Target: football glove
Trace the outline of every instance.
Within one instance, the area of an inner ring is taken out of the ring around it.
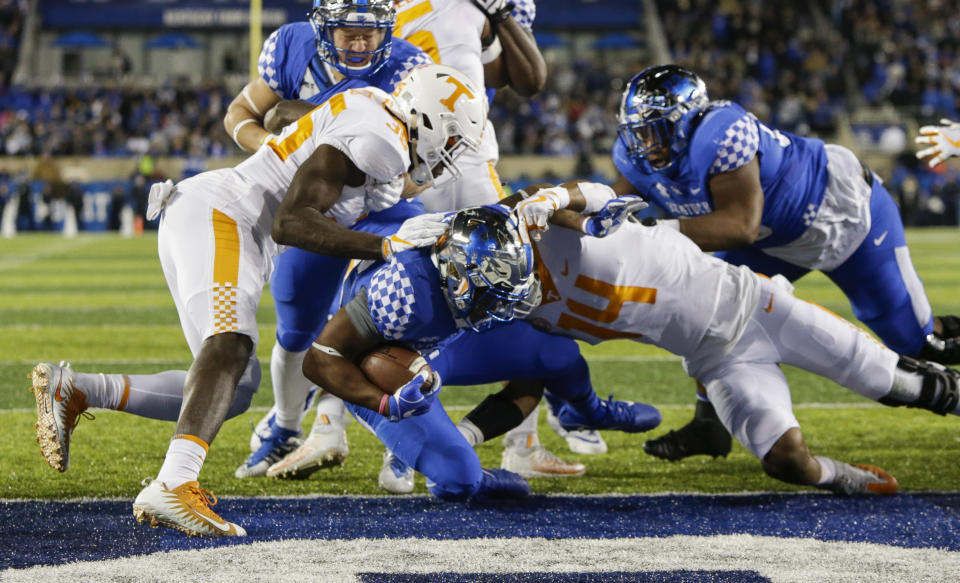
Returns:
[[[495,25],[503,21],[510,16],[515,4],[507,0],[471,0],[474,5]]]
[[[515,206],[514,213],[520,220],[521,227],[531,233],[531,237],[535,240],[539,239],[538,231],[547,229],[549,218],[558,210],[569,206],[570,198],[568,191],[562,187],[554,187],[552,188],[542,189],[522,200]]]
[[[395,422],[410,417],[424,414],[428,411],[436,400],[441,387],[441,381],[439,373],[423,371],[397,390],[395,394],[391,395],[388,400],[387,411],[382,412],[390,421]],[[433,383],[429,390],[421,391],[422,387],[431,374]]]
[[[585,233],[594,237],[605,237],[615,232],[635,213],[646,208],[648,204],[640,197],[636,195],[625,195],[610,200],[595,215],[584,218],[582,228]]]
[[[920,128],[920,135],[915,138],[915,143],[919,145],[929,145],[929,147],[916,152],[916,157],[921,160],[928,159],[928,166],[932,168],[951,157],[960,155],[960,124],[947,119],[941,119],[941,126],[924,126]]]
[[[158,182],[151,185],[148,197],[148,204],[145,217],[148,220],[154,220],[159,217],[168,200],[172,196],[176,189],[172,181],[168,179],[164,182]]]
[[[383,258],[389,261],[395,254],[405,250],[433,245],[446,230],[448,226],[447,217],[444,213],[427,213],[410,218],[405,221],[394,235],[383,238],[382,251]]]

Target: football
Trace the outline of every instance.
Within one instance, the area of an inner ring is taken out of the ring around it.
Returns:
[[[360,368],[366,377],[374,384],[386,392],[392,394],[416,375],[425,369],[429,372],[430,368],[425,359],[417,352],[401,345],[387,344],[378,347],[366,354],[361,361]],[[432,384],[432,378],[428,378],[421,389],[428,389]]]

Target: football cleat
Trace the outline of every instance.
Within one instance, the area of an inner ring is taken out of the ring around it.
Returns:
[[[503,469],[482,469],[483,477],[474,498],[479,500],[495,498],[522,498],[528,496],[531,492],[530,486],[523,477],[516,473]]]
[[[260,435],[266,435],[271,422],[275,419],[277,411],[275,404],[253,429],[249,444],[251,453],[257,451],[260,446]],[[309,389],[303,410],[301,414],[301,421],[313,405],[319,392],[318,387],[314,385]],[[297,435],[298,439],[305,438],[302,430]]]
[[[398,458],[388,449],[383,453],[383,464],[378,477],[378,483],[381,488],[393,494],[408,494],[412,492],[414,488],[414,469],[406,464]]]
[[[713,457],[726,457],[731,450],[731,436],[719,421],[707,419],[699,419],[695,418],[679,430],[671,430],[667,434],[657,438],[648,440],[643,444],[643,448],[646,453],[655,457],[671,461],[677,461],[695,455],[709,455]]]
[[[535,445],[531,447],[506,447],[502,454],[501,468],[518,474],[524,478],[550,478],[579,476],[585,473],[585,466],[580,463],[566,461],[549,452],[543,445]]]
[[[69,450],[72,433],[79,421],[80,415],[93,420],[93,415],[87,412],[86,395],[74,385],[74,374],[68,362],[61,361],[59,366],[43,363],[36,365],[28,376],[32,381],[31,390],[35,396],[37,412],[37,421],[35,425],[36,439],[40,446],[42,455],[50,466],[62,473],[69,467]]]
[[[246,536],[246,531],[241,526],[224,520],[209,507],[217,505],[217,499],[210,491],[200,488],[197,481],[187,482],[171,490],[158,480],[148,478],[143,481],[144,488],[135,499],[133,506],[133,514],[138,522],[148,521],[151,527],[164,526],[184,533],[190,536]]]
[[[834,481],[826,487],[838,494],[848,496],[871,495],[891,495],[898,493],[898,482],[894,477],[881,468],[872,465],[860,464],[853,465],[842,462],[836,462],[837,474]]]
[[[559,436],[564,438],[571,452],[580,454],[593,455],[605,454],[607,451],[607,445],[598,431],[594,430],[567,430],[562,427],[552,408],[547,408],[547,422],[551,429]]]
[[[318,470],[341,466],[344,462],[349,453],[346,433],[344,429],[331,428],[327,430],[318,430],[316,423],[314,429],[305,441],[295,450],[268,468],[266,475],[270,477],[297,479],[305,479]]]
[[[235,478],[259,477],[265,476],[270,467],[295,450],[301,443],[297,437],[298,431],[278,427],[273,420],[269,425],[267,433],[260,435],[261,444],[258,450],[252,453],[235,471]]]
[[[662,420],[661,414],[655,407],[646,404],[627,401],[614,401],[612,393],[607,401],[596,400],[597,406],[586,415],[577,410],[569,402],[563,405],[557,415],[560,425],[567,430],[580,430],[584,429],[605,430],[614,430],[626,432],[642,432],[655,428]]]

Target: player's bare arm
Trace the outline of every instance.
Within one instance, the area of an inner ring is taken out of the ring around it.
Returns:
[[[237,144],[247,152],[252,152],[257,150],[267,136],[271,133],[264,128],[264,115],[270,109],[281,99],[267,84],[263,79],[258,77],[248,83],[229,105],[224,120],[224,126],[227,134],[232,136]]]
[[[621,174],[618,174],[618,177],[611,187],[618,196],[629,194],[635,194],[637,189],[632,185],[628,179]]]
[[[521,96],[531,96],[542,90],[546,81],[547,72],[545,60],[540,52],[532,33],[516,22],[512,16],[508,17],[496,26],[495,33],[503,51],[494,61],[484,64],[484,77],[486,86],[494,88],[511,87]],[[483,36],[487,36],[487,27],[491,26],[488,20]]]
[[[277,244],[294,246],[319,254],[360,259],[382,259],[382,237],[345,228],[323,214],[339,200],[343,186],[361,186],[367,178],[344,153],[329,145],[321,145],[296,172],[289,189],[275,215],[271,234]]]
[[[764,198],[759,176],[759,164],[756,157],[750,162],[735,170],[719,174],[710,179],[709,187],[713,197],[714,211],[705,215],[679,221],[680,231],[695,242],[705,251],[715,251],[740,248],[751,244],[757,239],[763,210]]]
[[[298,100],[280,100],[267,111],[263,119],[263,127],[270,133],[277,134],[286,126],[296,121],[317,107],[317,106],[306,101]]]
[[[308,351],[303,362],[303,373],[308,379],[346,401],[377,411],[385,393],[369,381],[358,366],[360,359],[378,344],[375,340],[360,333],[348,316],[345,309],[340,309],[325,326],[313,346]]]

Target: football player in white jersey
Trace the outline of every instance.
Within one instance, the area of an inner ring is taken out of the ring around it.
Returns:
[[[199,486],[198,477],[209,447],[224,420],[245,410],[259,383],[260,367],[254,352],[257,340],[256,309],[280,245],[295,245],[315,252],[362,259],[388,257],[401,250],[428,244],[446,227],[433,215],[420,215],[403,224],[396,236],[386,238],[346,228],[364,212],[396,204],[402,193],[405,174],[420,185],[446,172],[458,174],[457,159],[463,151],[478,148],[487,109],[470,79],[449,66],[429,65],[414,69],[392,96],[372,87],[338,94],[286,129],[238,166],[204,173],[176,184],[154,185],[151,191],[151,210],[162,213],[158,242],[160,258],[194,361],[188,372],[172,371],[151,376],[79,374],[69,368],[41,363],[32,372],[38,414],[37,437],[48,464],[62,472],[68,468],[70,435],[79,417],[89,407],[105,407],[178,422],[157,479],[147,480],[132,506],[136,519],[198,536],[243,536],[244,528],[221,518],[210,508],[217,498]],[[416,136],[415,129],[429,117],[443,121],[443,131]],[[408,403],[397,400],[390,405],[402,409]]]
[[[591,220],[574,213],[558,213],[556,220],[571,227],[541,231],[536,247],[543,299],[528,318],[539,329],[595,343],[620,337],[653,344],[682,357],[688,375],[703,384],[725,428],[761,461],[766,474],[789,483],[814,486],[845,494],[892,494],[899,488],[895,479],[878,467],[850,464],[810,454],[792,411],[789,388],[779,364],[790,364],[828,378],[864,396],[887,405],[923,408],[939,414],[960,414],[960,373],[940,365],[900,356],[852,324],[814,304],[797,299],[785,278],[766,279],[743,266],[736,266],[702,253],[698,246],[670,226],[629,223],[603,239],[583,235],[611,229],[602,206],[595,205],[584,213],[601,212]],[[541,190],[516,208],[528,223],[544,224],[543,217],[569,203],[565,187]]]

